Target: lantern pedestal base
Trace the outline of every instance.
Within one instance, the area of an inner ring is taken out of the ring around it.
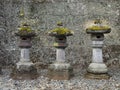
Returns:
[[[71,64],[65,63],[53,63],[55,64],[51,64],[48,69],[48,76],[50,79],[59,80],[69,80],[72,76],[73,78],[73,68],[69,65]]]
[[[85,78],[92,79],[100,79],[98,80],[103,79],[109,79],[110,77],[110,75],[106,73],[107,74],[101,74],[89,73],[89,72],[85,74]]]
[[[101,73],[99,74],[103,73],[107,73],[108,71],[107,66],[103,63],[91,63],[89,66],[87,71],[91,73],[97,73],[95,74]]]
[[[110,78],[110,74],[109,76],[107,72],[108,72],[107,66],[103,63],[91,63],[88,68],[87,70],[87,74],[85,76],[86,78],[93,79],[109,79]]]
[[[37,69],[35,68],[33,63],[31,62],[18,62],[17,65],[13,70],[11,74],[11,77],[14,79],[20,80],[31,79],[37,79],[38,75],[39,76],[37,72]]]

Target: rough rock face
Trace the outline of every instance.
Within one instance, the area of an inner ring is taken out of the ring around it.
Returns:
[[[120,29],[119,31],[120,25],[119,21],[120,19],[120,1],[118,0],[25,0],[27,2],[22,2],[23,0],[4,0],[0,0],[0,62],[1,62],[5,65],[10,65],[14,64],[19,61],[20,53],[20,51],[18,47],[18,42],[19,40],[14,34],[18,27],[22,19],[23,18],[19,16],[20,10],[24,7],[26,18],[28,18],[29,22],[29,23],[36,32],[38,36],[34,38],[33,42],[33,46],[31,50],[31,60],[34,62],[40,62],[41,66],[42,64],[47,65],[51,63],[55,60],[55,49],[52,45],[54,41],[53,42],[53,38],[50,37],[46,34],[48,30],[50,30],[56,27],[56,23],[60,21],[64,22],[64,26],[74,31],[75,35],[68,38],[68,41],[69,45],[66,49],[66,60],[77,67],[81,68],[85,68],[89,63],[91,59],[91,43],[90,36],[86,34],[85,30],[86,24],[89,21],[98,18],[108,21],[108,24],[111,26],[112,30],[111,34],[105,35],[104,55],[105,61],[110,67],[116,66],[119,67],[120,65],[120,60],[119,53],[120,49],[118,48],[120,44]],[[115,62],[117,64],[115,64],[111,62]]]
[[[1,0],[0,3],[0,68],[2,66],[6,66],[7,63],[8,65],[13,64],[13,62],[8,60],[11,59],[12,59],[10,55],[11,51],[10,53],[8,49],[7,51],[7,48],[4,46],[8,43],[7,32],[7,28],[6,30],[7,27],[6,26],[5,13],[4,14],[5,9],[4,8],[5,4],[4,3],[3,4],[4,0]]]

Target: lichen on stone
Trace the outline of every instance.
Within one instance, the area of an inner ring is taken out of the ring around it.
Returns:
[[[58,46],[59,44],[58,43],[54,43],[53,47],[54,46]]]

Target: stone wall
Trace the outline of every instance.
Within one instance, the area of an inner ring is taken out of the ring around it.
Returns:
[[[56,23],[61,20],[64,24],[64,26],[74,31],[74,36],[69,37],[68,40],[69,45],[66,49],[66,61],[71,63],[73,65],[80,68],[84,68],[88,65],[91,60],[91,44],[90,35],[87,35],[85,31],[86,23],[97,18],[103,19],[104,20],[108,22],[112,29],[111,33],[107,35],[105,35],[105,44],[103,50],[104,55],[104,59],[106,63],[109,67],[120,67],[120,22],[119,24],[120,16],[120,1],[118,0],[0,0],[0,60],[3,64],[1,65],[6,66],[12,65],[19,61],[20,54],[20,50],[17,44],[19,40],[14,34],[19,26],[21,21],[23,20],[21,16],[19,15],[23,7],[25,11],[25,16],[28,20],[28,22],[36,32],[38,34],[37,35],[32,42],[33,43],[33,47],[31,49],[31,60],[34,62],[39,62],[39,63],[42,68],[55,61],[55,49],[52,45],[54,41],[54,39],[47,35],[47,31],[48,31],[56,27]]]

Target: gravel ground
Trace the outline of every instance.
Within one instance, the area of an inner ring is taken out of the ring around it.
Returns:
[[[74,70],[75,75],[72,79],[68,80],[50,80],[49,78],[45,77],[47,70],[43,70],[39,71],[40,75],[41,76],[37,78],[39,79],[33,80],[14,80],[9,77],[10,72],[11,71],[7,69],[3,69],[3,75],[0,76],[0,90],[120,90],[120,68],[116,69],[109,70],[109,74],[113,76],[108,80],[96,80],[86,79],[85,80],[84,75],[86,71],[84,70]]]

